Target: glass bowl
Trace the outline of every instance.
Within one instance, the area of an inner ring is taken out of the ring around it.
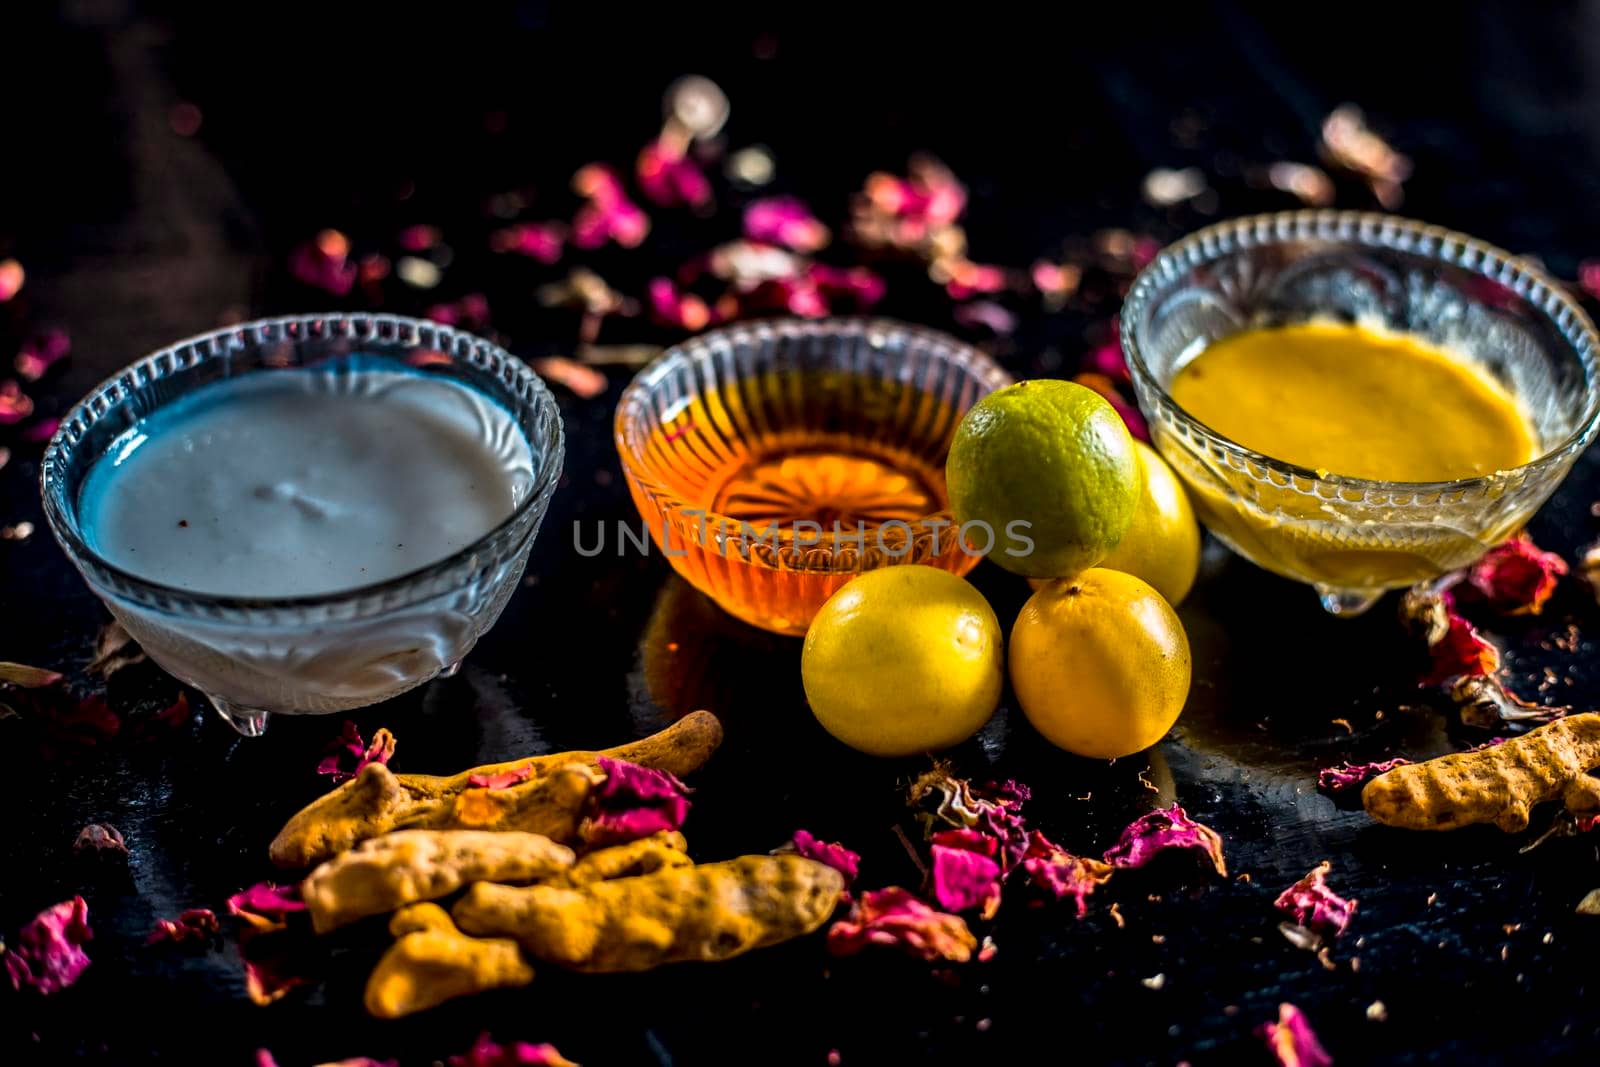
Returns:
[[[66,415],[43,455],[41,482],[45,513],[56,538],[93,591],[157,664],[205,694],[221,716],[246,737],[261,734],[271,713],[330,713],[376,703],[454,669],[501,612],[518,582],[560,474],[564,447],[562,423],[551,393],[524,363],[487,341],[434,323],[389,315],[329,314],[274,318],[221,329],[183,341],[131,364],[97,387]],[[512,516],[477,541],[444,560],[387,581],[326,595],[282,598],[211,596],[148,581],[108,563],[88,546],[79,525],[79,496],[88,469],[144,416],[219,379],[325,365],[355,355],[364,369],[384,366],[464,383],[509,411],[532,448],[534,467]]]
[[[1299,211],[1249,217],[1208,227],[1163,250],[1136,279],[1121,314],[1121,338],[1141,407],[1150,422],[1154,443],[1188,486],[1201,519],[1229,548],[1270,571],[1313,585],[1330,613],[1357,614],[1386,592],[1465,566],[1518,530],[1545,501],[1595,434],[1600,405],[1596,356],[1600,341],[1589,318],[1559,284],[1516,256],[1459,233],[1401,218],[1363,212]],[[1410,332],[1448,348],[1487,371],[1516,397],[1530,419],[1542,451],[1532,463],[1480,477],[1433,483],[1383,482],[1321,473],[1254,452],[1203,425],[1172,400],[1168,389],[1176,374],[1210,342],[1247,327],[1330,316]]]
[[[715,330],[670,349],[636,376],[620,399],[615,421],[616,444],[633,499],[654,543],[689,582],[739,619],[780,634],[802,634],[827,598],[854,575],[884,565],[918,562],[965,575],[989,547],[975,530],[964,540],[954,526],[944,482],[944,462],[959,419],[980,398],[1012,380],[983,352],[940,333],[884,320],[845,318],[826,320],[768,320]]]

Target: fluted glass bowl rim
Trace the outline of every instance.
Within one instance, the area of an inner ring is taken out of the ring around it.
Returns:
[[[1357,493],[1407,493],[1422,495],[1471,492],[1514,476],[1541,477],[1589,444],[1600,421],[1600,337],[1591,318],[1557,280],[1510,252],[1458,231],[1385,212],[1313,209],[1256,214],[1209,225],[1165,247],[1136,277],[1121,311],[1119,336],[1124,355],[1137,382],[1145,415],[1158,423],[1165,416],[1143,400],[1147,391],[1190,432],[1212,446],[1275,473]],[[1388,481],[1325,473],[1259,453],[1212,429],[1181,407],[1150,370],[1140,345],[1139,324],[1151,302],[1189,271],[1250,250],[1310,239],[1408,253],[1468,272],[1505,287],[1548,318],[1585,369],[1585,408],[1573,432],[1539,456],[1519,466],[1469,478],[1427,482]]]
[[[614,440],[625,475],[642,489],[663,514],[681,515],[693,509],[696,523],[708,530],[739,529],[741,521],[703,508],[692,508],[673,491],[643,471],[644,462],[628,438],[632,422],[648,413],[645,393],[678,369],[710,356],[713,345],[743,342],[766,343],[781,337],[815,336],[853,338],[881,332],[921,342],[934,350],[947,349],[951,360],[995,390],[1014,383],[1011,375],[992,357],[980,349],[945,332],[884,317],[864,316],[837,316],[814,319],[786,317],[749,321],[715,328],[675,344],[638,372],[620,397],[614,420]],[[809,549],[824,549],[836,543],[832,531],[824,531],[805,542]],[[922,520],[907,522],[912,537],[935,531],[936,527]],[[793,543],[796,531],[779,529],[780,543]],[[856,543],[852,536],[840,536],[843,542]]]
[[[439,582],[462,568],[475,569],[514,555],[524,527],[547,507],[561,474],[565,450],[564,431],[558,407],[549,389],[529,366],[503,348],[479,336],[431,321],[398,315],[355,312],[292,314],[259,319],[190,336],[132,362],[101,381],[65,414],[46,447],[40,469],[40,489],[47,522],[64,551],[115,595],[167,614],[207,619],[260,617],[261,622],[282,622],[307,613],[352,620],[375,617],[446,591]],[[323,594],[277,597],[212,595],[149,580],[110,563],[86,544],[73,520],[61,510],[54,489],[66,476],[66,456],[93,424],[127,402],[139,386],[130,383],[140,377],[153,381],[229,355],[243,347],[294,341],[342,338],[379,343],[415,339],[418,345],[459,357],[475,355],[486,361],[484,369],[510,386],[532,387],[532,403],[513,396],[495,395],[496,402],[530,410],[532,424],[550,429],[542,439],[528,441],[541,465],[525,501],[500,524],[448,557],[385,580]],[[471,577],[464,573],[458,587]]]

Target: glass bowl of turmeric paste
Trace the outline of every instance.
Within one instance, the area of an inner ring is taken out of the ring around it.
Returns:
[[[1314,586],[1328,612],[1350,616],[1368,609],[1385,591],[1426,581],[1469,564],[1517,531],[1548,498],[1595,434],[1600,408],[1600,335],[1577,301],[1557,282],[1523,259],[1458,232],[1380,213],[1301,211],[1247,217],[1210,226],[1164,249],[1136,279],[1122,311],[1120,338],[1154,443],[1190,491],[1201,520],[1226,546],[1267,570]]]

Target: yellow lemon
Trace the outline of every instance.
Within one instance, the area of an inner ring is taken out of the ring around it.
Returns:
[[[807,631],[802,657],[802,677],[807,699],[819,723],[838,740],[860,751],[879,756],[902,756],[948,748],[970,737],[990,718],[999,700],[1004,678],[1001,629],[991,606],[970,584],[949,572],[921,565],[895,565],[868,572],[844,585],[821,608]]]
[[[1072,578],[1053,580],[1037,591],[1023,607],[1012,630],[1009,657],[1011,679],[1019,704],[1033,726],[1051,742],[1068,751],[1085,757],[1114,758],[1141,751],[1161,739],[1176,721],[1186,701],[1191,679],[1190,649],[1181,622],[1167,601],[1145,581],[1118,571],[1094,568]]]
[[[1117,547],[1101,561],[1100,566],[1134,575],[1149,583],[1173,606],[1180,604],[1192,588],[1199,566],[1201,538],[1193,507],[1180,481],[1166,461],[1151,446],[1134,441],[1141,472],[1141,494],[1131,524]]]
[[[1116,547],[1132,521],[1139,496],[1139,472],[1133,440],[1117,413],[1105,399],[1084,386],[1061,380],[1041,379],[1021,382],[985,396],[969,410],[956,430],[945,466],[951,508],[967,539],[995,545],[988,557],[1007,569],[1024,576],[1051,578],[1074,574],[1095,565]],[[988,530],[967,532],[968,523],[982,523]]]

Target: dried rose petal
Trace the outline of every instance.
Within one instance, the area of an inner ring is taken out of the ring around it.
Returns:
[[[439,243],[442,235],[438,227],[422,224],[416,224],[402,229],[397,238],[398,245],[406,251],[416,253],[427,251]]]
[[[60,672],[12,662],[0,662],[0,683],[10,684],[26,689],[35,689],[51,687],[61,682],[64,676]]]
[[[1080,370],[1101,375],[1120,385],[1131,383],[1131,375],[1118,336],[1118,328],[1113,321],[1112,328],[1112,339],[1089,350],[1083,358]]]
[[[1014,332],[1017,326],[1017,317],[1010,311],[994,301],[975,301],[970,303],[959,305],[953,310],[953,317],[958,324],[972,328],[986,328],[997,336],[1007,336]]]
[[[612,240],[624,247],[637,247],[649,232],[649,221],[641,209],[629,200],[619,178],[609,166],[597,163],[584,166],[574,175],[573,189],[589,201],[574,215],[571,232],[571,242],[579,248],[594,249]]]
[[[690,806],[686,787],[670,773],[600,756],[597,766],[606,779],[591,794],[596,811],[584,824],[583,835],[590,844],[617,844],[666,830],[679,830],[683,824]]]
[[[873,944],[897,947],[909,954],[927,961],[940,959],[965,963],[977,947],[977,941],[960,917],[935,910],[902,887],[866,891],[853,905],[848,917],[833,924],[827,934],[828,951],[840,956],[854,955]]]
[[[175,919],[158,919],[155,928],[148,937],[146,943],[153,944],[164,941],[181,944],[187,942],[205,942],[220,933],[220,923],[215,913],[210,908],[186,909]]]
[[[998,293],[1008,286],[1007,272],[1002,267],[978,264],[965,259],[940,260],[941,272],[948,276],[944,283],[947,294],[954,300],[965,300],[976,295]]]
[[[288,265],[291,274],[301,282],[337,296],[347,296],[356,284],[357,268],[350,260],[350,243],[346,236],[335,229],[324,229],[313,240],[297,247],[290,253]]]
[[[319,1064],[318,1067],[399,1067],[398,1060],[379,1060],[371,1057],[357,1056]]]
[[[34,409],[33,400],[22,391],[19,383],[12,378],[0,383],[0,425],[9,425],[17,423],[31,415]]]
[[[19,435],[22,440],[32,443],[43,443],[49,441],[59,427],[61,419],[55,417],[38,420],[22,429]]]
[[[1009,872],[1027,851],[1029,834],[1019,811],[1030,795],[1028,788],[1012,780],[975,787],[967,780],[953,777],[946,766],[940,765],[916,779],[908,792],[911,804],[923,809],[921,816],[929,836],[946,827],[976,829],[1000,842],[998,859],[1003,870]]]
[[[32,988],[42,995],[49,995],[71,986],[89,965],[90,961],[82,946],[92,939],[86,902],[80,895],[43,910],[21,929],[16,944],[3,956],[6,970],[14,989]]]
[[[1260,1024],[1254,1032],[1262,1040],[1281,1067],[1332,1067],[1333,1059],[1322,1047],[1302,1012],[1291,1004],[1280,1002],[1278,1021]]]
[[[814,252],[826,246],[830,239],[830,232],[797,197],[779,196],[752,201],[745,209],[743,219],[744,234],[748,239],[784,246],[801,253]]]
[[[51,713],[50,728],[55,735],[91,745],[112,739],[122,730],[122,720],[110,707],[104,694],[95,693]]]
[[[328,753],[317,765],[317,774],[332,776],[336,784],[356,777],[370,763],[387,764],[394,754],[396,743],[394,735],[385,728],[378,728],[370,745],[365,743],[354,721],[346,720],[342,727],[340,736],[330,743]],[[354,763],[348,771],[344,766],[347,755]]]
[[[1279,895],[1273,904],[1277,909],[1291,916],[1299,926],[1336,937],[1344,933],[1357,906],[1356,900],[1338,897],[1325,883],[1325,877],[1331,869],[1331,862],[1325,861]]]
[[[14,366],[19,376],[28,381],[36,381],[43,377],[53,365],[63,359],[70,353],[71,343],[67,333],[59,329],[52,329],[24,343],[15,357]]]
[[[1578,283],[1581,289],[1592,298],[1600,299],[1600,260],[1591,259],[1580,262],[1578,266]]]
[[[1041,260],[1034,263],[1029,273],[1034,285],[1045,298],[1047,307],[1054,309],[1061,307],[1067,299],[1077,292],[1082,279],[1082,269],[1075,264],[1063,263],[1059,264]]]
[[[1318,791],[1331,796],[1341,795],[1364,786],[1367,781],[1398,766],[1408,765],[1411,761],[1401,756],[1386,761],[1355,764],[1345,762],[1336,767],[1321,768],[1318,773],[1317,784]]]
[[[1540,724],[1565,716],[1571,708],[1563,706],[1546,706],[1523,700],[1510,691],[1499,678],[1492,676],[1469,676],[1458,677],[1449,690],[1451,701],[1459,707],[1462,722],[1466,725],[1486,729],[1500,729],[1509,723]]]
[[[579,1066],[564,1058],[554,1046],[546,1043],[536,1044],[520,1041],[502,1044],[493,1041],[488,1032],[479,1035],[473,1046],[466,1053],[450,1057],[447,1062],[450,1067],[577,1067]]]
[[[1204,853],[1220,875],[1225,877],[1227,873],[1221,837],[1213,830],[1192,820],[1179,805],[1175,804],[1171,808],[1151,812],[1137,819],[1126,828],[1117,841],[1103,856],[1104,861],[1114,867],[1127,868],[1143,866],[1161,852],[1173,848],[1196,849]]]
[[[301,899],[299,885],[280,886],[269,882],[261,882],[229,897],[226,903],[229,913],[244,920],[257,930],[266,931],[280,930],[287,925],[287,914],[306,911],[306,905]]]
[[[1094,391],[1106,399],[1121,418],[1134,438],[1146,442],[1150,441],[1148,425],[1141,412],[1124,398],[1111,379],[1102,374],[1091,372],[1084,372],[1074,376],[1073,381]]]
[[[603,373],[569,358],[561,357],[545,357],[531,361],[531,366],[540,376],[565,387],[581,399],[592,399],[604,394],[608,386],[608,380]]]
[[[1106,883],[1116,869],[1111,865],[1092,858],[1076,856],[1051,842],[1039,831],[1030,833],[1028,850],[1022,864],[1033,884],[1049,892],[1058,900],[1070,896],[1075,901],[1078,919],[1087,914],[1087,899],[1097,887]]]
[[[712,190],[709,180],[699,166],[687,156],[683,145],[663,138],[647,144],[636,159],[636,176],[641,190],[649,200],[660,206],[688,206],[692,208],[704,208],[712,202]]]
[[[502,789],[529,779],[534,774],[534,765],[530,763],[519,768],[493,774],[472,774],[468,780],[470,786],[479,788]]]
[[[861,855],[837,843],[821,841],[805,829],[795,831],[792,842],[793,850],[801,856],[829,865],[844,875],[847,884],[854,882],[859,872]]]
[[[13,258],[0,260],[0,303],[5,303],[14,298],[25,282],[25,272],[20,262]]]
[[[279,1067],[275,1058],[268,1049],[256,1049],[254,1067]]]
[[[1448,627],[1443,637],[1429,648],[1430,665],[1422,680],[1423,685],[1442,684],[1460,676],[1492,675],[1500,666],[1499,648],[1482,636],[1463,616],[1448,610],[1447,619]]]
[[[1354,172],[1364,178],[1383,207],[1392,211],[1400,205],[1402,198],[1401,184],[1411,175],[1412,163],[1408,157],[1396,151],[1368,127],[1361,109],[1346,103],[1337,108],[1324,119],[1322,130],[1322,155],[1330,162]]]
[[[1491,609],[1506,614],[1538,614],[1555,590],[1561,576],[1568,574],[1568,564],[1559,555],[1541,550],[1524,534],[1492,549],[1470,568],[1468,579],[1470,585],[1486,598]]]
[[[311,983],[312,979],[301,970],[304,949],[294,937],[278,932],[251,932],[241,937],[239,948],[245,975],[245,990],[250,1000],[258,1006],[267,1006],[280,999],[296,988]]]
[[[73,847],[75,853],[82,853],[91,850],[99,857],[108,854],[119,854],[125,857],[130,854],[122,834],[114,826],[104,823],[92,823],[84,826],[75,840]]]
[[[664,277],[659,277],[651,280],[647,292],[649,305],[653,316],[663,324],[695,332],[705,329],[713,320],[713,313],[703,299],[694,294],[680,291],[672,280]]]
[[[490,246],[493,251],[504,253],[516,253],[546,264],[553,264],[560,258],[567,235],[566,224],[554,221],[520,223],[494,231],[490,236]]]
[[[932,848],[928,887],[929,894],[940,908],[950,912],[978,910],[982,919],[992,918],[1000,905],[1002,872],[999,864],[990,856],[997,850],[998,842],[994,842],[989,855],[939,842],[937,834]]]

